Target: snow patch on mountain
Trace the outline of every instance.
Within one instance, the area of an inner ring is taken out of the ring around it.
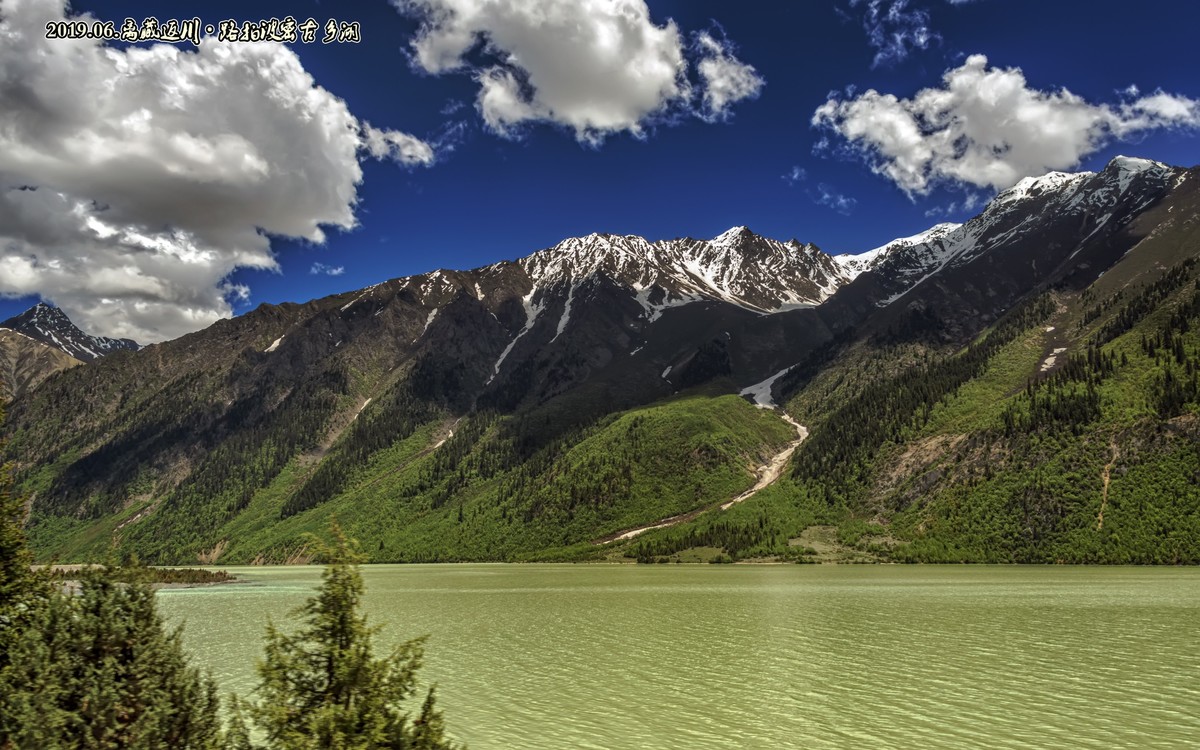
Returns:
[[[774,399],[772,391],[776,382],[790,371],[795,365],[787,367],[761,382],[740,390],[740,395],[744,397],[750,397],[752,401],[759,409],[774,409],[779,408]]]
[[[703,301],[704,297],[697,294],[684,293],[677,298],[672,298],[670,292],[665,292],[659,289],[662,295],[662,301],[658,303],[650,302],[650,296],[655,289],[651,287],[635,285],[635,300],[644,309],[647,322],[652,323],[659,319],[668,308],[680,307],[695,302]]]
[[[434,321],[440,311],[440,308],[434,308],[428,315],[421,333],[418,337],[412,341],[415,345],[425,334],[428,330],[430,326]]]
[[[570,319],[571,311],[575,293],[579,285],[571,285],[564,305],[564,309],[559,321],[555,334],[550,343],[556,341],[563,333]]]
[[[939,239],[960,228],[962,224],[942,223],[913,236],[895,239],[877,248],[858,254],[838,254],[833,259],[849,280],[853,280],[866,271],[873,270],[891,253],[897,249],[919,245]]]
[[[484,385],[489,385],[499,373],[502,365],[518,341],[532,329],[544,307],[541,303],[533,304],[533,299],[539,290],[536,286],[525,296],[520,299],[525,312],[526,320],[525,325],[514,337],[502,352],[494,366],[492,374]]]

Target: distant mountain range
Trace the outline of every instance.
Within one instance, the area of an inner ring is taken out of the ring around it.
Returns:
[[[92,362],[109,353],[122,350],[136,351],[139,347],[134,341],[126,339],[113,339],[88,335],[74,325],[60,309],[39,303],[23,313],[0,323],[0,399],[9,399],[22,395],[56,372],[86,362]]]
[[[525,257],[468,271],[440,270],[302,304],[269,305],[176,340],[148,346],[84,336],[55,309],[40,306],[4,325],[90,363],[22,387],[5,427],[22,485],[34,498],[30,532],[40,553],[73,560],[103,555],[112,543],[156,562],[304,560],[304,535],[335,514],[379,561],[738,557],[796,558],[806,552],[878,559],[1197,561],[1200,535],[1169,549],[1146,525],[1166,512],[1135,515],[1122,502],[1148,501],[1122,478],[1152,464],[1188,487],[1187,436],[1195,436],[1195,335],[1188,318],[1200,251],[1200,172],[1122,156],[1098,173],[1053,174],[1020,182],[963,225],[943,224],[861,255],[830,255],[811,244],[765,238],[739,226],[711,240],[599,235],[570,239]],[[1068,502],[1052,478],[1029,480],[1053,455],[1057,443],[1080,476]],[[1164,531],[1191,529],[1200,507],[1193,488]],[[833,543],[808,545],[812,529],[835,529]],[[803,444],[776,409],[805,425]]]
[[[12,330],[55,348],[82,362],[92,362],[108,354],[122,350],[136,351],[140,346],[131,339],[114,339],[86,334],[75,325],[61,309],[39,302],[28,310],[1,323],[0,328]]]

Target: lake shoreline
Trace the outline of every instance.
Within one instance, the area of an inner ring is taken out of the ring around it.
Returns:
[[[906,568],[948,567],[959,568],[1051,568],[1055,569],[1080,568],[1113,569],[1127,568],[1150,569],[1197,569],[1200,565],[1123,563],[1119,564],[1087,563],[904,562],[883,560],[854,562],[838,561],[797,562],[784,560],[776,561],[739,561],[727,563],[715,563],[692,561],[653,563],[598,561],[517,561],[390,562],[375,562],[361,563],[363,567],[397,566],[406,567],[433,566],[494,566],[498,567],[569,566],[584,568],[636,567],[649,569],[682,567],[688,568],[758,567],[769,568],[793,566],[802,568],[821,567],[838,567],[853,568],[878,566]],[[323,563],[236,563],[169,567],[181,569],[222,570],[236,568],[248,569],[321,568]],[[185,584],[188,587],[246,582],[240,579],[199,584]]]
[[[235,566],[148,566],[138,569],[132,576],[128,574],[129,568],[116,568],[114,572],[120,582],[131,582],[140,578],[148,583],[153,590],[199,588],[249,583],[247,579],[232,576],[223,568]],[[55,580],[70,590],[79,590],[82,579],[71,575],[92,569],[107,570],[108,566],[102,564],[80,563],[69,564],[34,564],[29,567],[34,571],[48,571]],[[170,580],[170,579],[194,577],[198,580]]]

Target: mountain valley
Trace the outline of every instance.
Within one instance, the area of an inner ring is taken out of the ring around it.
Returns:
[[[375,562],[522,560],[859,560],[1009,562],[1200,563],[1200,428],[1197,380],[1200,363],[1200,172],[1121,156],[1101,172],[1024,179],[963,225],[943,224],[861,255],[830,255],[810,243],[770,240],[740,226],[708,241],[600,235],[569,239],[525,257],[469,271],[439,270],[301,304],[268,305],[181,338],[140,348],[130,341],[44,334],[35,342],[16,320],[0,339],[25,342],[8,360],[7,454],[31,503],[28,531],[40,557],[76,561],[129,553],[159,563],[283,562],[308,560],[307,536],[336,516]],[[55,310],[41,305],[21,318],[45,322]],[[763,470],[778,459],[778,478],[762,484]]]

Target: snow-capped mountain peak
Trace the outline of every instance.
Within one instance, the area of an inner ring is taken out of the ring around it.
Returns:
[[[711,245],[723,247],[734,247],[740,242],[755,237],[754,233],[746,226],[735,226],[726,231],[709,241]]]
[[[39,302],[34,307],[0,324],[0,328],[7,328],[54,347],[81,361],[90,362],[119,350],[137,350],[140,346],[130,339],[115,339],[88,335],[78,328],[61,309]]]
[[[891,304],[926,279],[945,268],[962,266],[988,252],[1003,252],[1005,248],[1018,246],[1029,233],[1052,222],[1068,217],[1087,229],[1075,245],[1081,249],[1087,241],[1100,234],[1119,230],[1123,222],[1155,201],[1168,189],[1176,173],[1172,168],[1150,160],[1116,156],[1101,172],[1053,172],[1037,177],[1027,177],[995,197],[982,213],[960,226],[942,224],[943,232],[937,226],[924,239],[919,235],[893,247],[886,246],[867,260],[866,270],[879,269],[886,272],[896,293],[880,301],[881,307]],[[840,261],[848,266],[864,255]]]
[[[633,289],[648,315],[653,317],[665,307],[705,300],[721,300],[761,314],[820,304],[848,280],[833,260],[814,246],[792,241],[786,243],[756,235],[745,226],[734,227],[709,241],[684,238],[651,242],[639,236],[595,234],[563,240],[554,246],[518,261],[535,289],[577,284],[596,273]]]
[[[1041,176],[1023,178],[1017,184],[998,194],[991,205],[1003,205],[1022,201],[1048,193],[1060,192],[1067,189],[1075,188],[1096,174],[1091,172],[1067,173],[1063,172],[1051,172]]]
[[[911,247],[939,239],[958,229],[962,225],[953,223],[942,223],[909,237],[895,239],[881,246],[859,254],[842,254],[835,256],[834,260],[850,280],[856,278],[864,272],[877,268],[889,254],[899,249]]]
[[[1127,191],[1133,181],[1140,176],[1161,177],[1171,172],[1171,168],[1164,164],[1152,160],[1125,156],[1118,156],[1113,158],[1101,173],[1091,172],[1051,172],[1041,176],[1024,178],[1015,185],[997,195],[989,208],[1009,204],[1050,194],[1061,196],[1065,193],[1077,191],[1098,176],[1115,179],[1119,194]]]
[[[469,271],[445,270],[401,279],[347,295],[339,303],[342,312],[353,316],[361,299],[380,303],[395,285],[405,290],[418,306],[408,323],[413,345],[439,334],[452,318],[438,312],[467,298],[481,305],[488,325],[500,324],[507,339],[488,369],[489,383],[537,344],[559,346],[606,325],[618,325],[611,334],[621,340],[647,335],[649,327],[678,308],[696,304],[695,317],[708,321],[710,314],[745,321],[745,314],[720,307],[726,304],[760,316],[822,306],[841,290],[840,301],[824,309],[833,317],[863,306],[889,306],[943,271],[951,276],[977,260],[991,269],[985,275],[990,289],[1022,274],[1044,273],[1039,265],[1048,253],[1060,253],[1066,261],[1082,252],[1101,253],[1100,244],[1167,191],[1182,173],[1145,160],[1117,159],[1100,173],[1054,173],[1025,179],[999,195],[966,224],[942,223],[861,254],[832,257],[812,244],[766,238],[739,224],[707,240],[687,237],[652,241],[637,235],[597,233],[567,238],[525,257]],[[778,323],[785,326],[806,316],[789,316]]]
[[[1167,165],[1158,161],[1142,158],[1119,155],[1110,160],[1110,166],[1115,166],[1119,169],[1137,172],[1141,172],[1153,170],[1167,170],[1171,168]]]
[[[1134,179],[1141,175],[1150,174],[1161,176],[1168,174],[1171,170],[1167,165],[1152,160],[1125,156],[1116,156],[1109,164],[1105,171],[1114,171],[1117,176],[1120,192],[1124,193]]]

